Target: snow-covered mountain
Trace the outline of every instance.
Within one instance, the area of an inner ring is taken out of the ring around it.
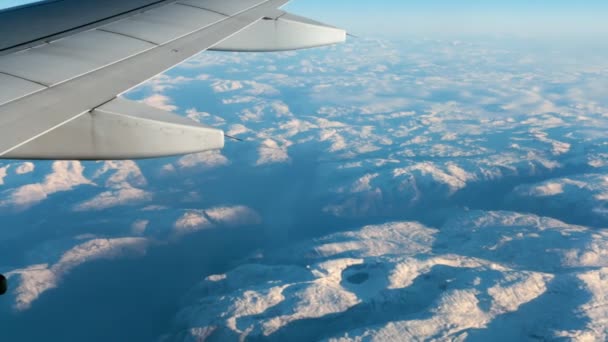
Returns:
[[[608,96],[608,60],[534,48],[506,40],[501,42],[432,40],[385,41],[361,39],[319,50],[271,54],[206,53],[134,90],[126,96],[223,129],[244,142],[229,141],[223,151],[156,160],[108,162],[0,162],[0,271],[9,276],[11,291],[0,300],[0,330],[17,340],[42,340],[50,334],[59,340],[206,340],[398,340],[606,340],[606,241],[608,186]]]
[[[608,312],[605,308],[608,302],[604,289],[608,286],[608,234],[546,218],[509,212],[464,212],[436,230],[414,222],[397,222],[364,227],[359,230],[331,235],[281,251],[250,264],[242,265],[224,274],[208,276],[190,292],[176,318],[176,331],[166,336],[167,341],[235,340],[310,341],[316,340],[347,341],[474,340],[552,340],[562,338],[602,341],[608,338]]]

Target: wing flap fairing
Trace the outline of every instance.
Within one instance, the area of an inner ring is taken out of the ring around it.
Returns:
[[[183,154],[220,149],[224,146],[224,134],[222,130],[208,127],[166,111],[128,100],[118,98],[57,128],[8,153],[5,157],[19,159],[70,159],[87,160],[148,158]]]

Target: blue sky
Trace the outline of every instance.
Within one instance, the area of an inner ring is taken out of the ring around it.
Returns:
[[[582,0],[578,1],[558,0],[515,0],[507,1],[485,0],[373,0],[330,0],[294,0],[285,7],[289,10],[346,28],[356,34],[365,35],[396,37],[418,35],[476,35],[510,35],[524,37],[554,37],[558,38],[603,35],[608,33],[608,2],[599,0]],[[31,2],[27,0],[0,0],[0,8]]]
[[[349,28],[357,33],[399,36],[420,34],[429,35],[469,35],[502,34],[521,36],[551,36],[555,37],[604,34],[608,33],[608,2],[596,0],[569,1],[565,0],[516,0],[506,1],[484,0],[415,0],[379,0],[375,1],[323,0],[298,0],[289,4],[287,8],[304,15],[313,16]]]

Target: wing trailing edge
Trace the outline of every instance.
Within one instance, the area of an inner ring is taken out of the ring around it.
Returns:
[[[91,111],[86,113],[8,153],[2,157],[18,159],[48,159],[91,160],[149,158],[164,156],[177,155],[221,149],[224,145],[224,131],[199,124],[189,119],[137,102],[117,98]]]

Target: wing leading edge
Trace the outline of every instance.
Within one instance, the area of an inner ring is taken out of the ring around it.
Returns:
[[[130,102],[117,96],[202,51],[209,49],[228,51],[278,51],[313,47],[343,42],[346,37],[345,31],[304,18],[298,17],[279,10],[288,0],[181,0],[177,1],[154,1],[151,5],[90,24],[82,25],[71,34],[62,31],[57,38],[40,43],[26,42],[35,46],[0,55],[0,158],[21,159],[84,159],[88,160],[146,158],[197,152],[222,148],[224,143],[223,132],[157,109]],[[0,13],[0,18],[6,19],[6,13]]]

